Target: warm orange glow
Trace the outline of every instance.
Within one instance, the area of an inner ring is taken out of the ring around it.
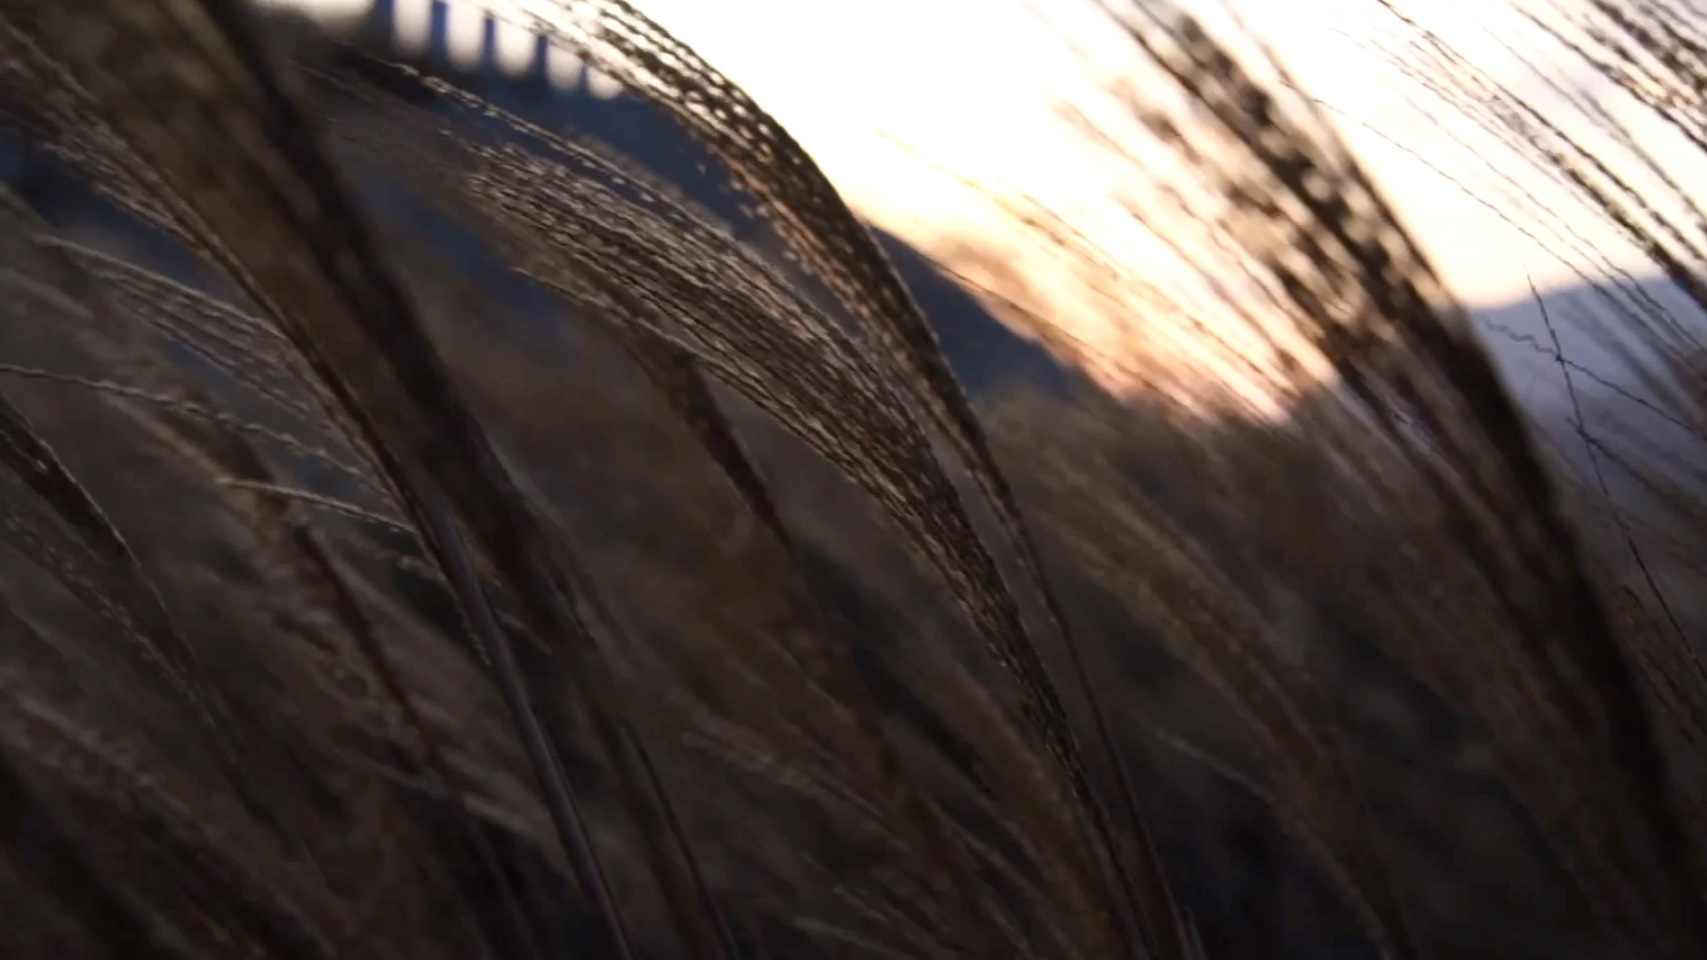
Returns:
[[[975,239],[984,264],[1000,260],[1066,335],[1103,357],[1106,379],[1131,366],[1133,304],[1086,301],[1082,279],[1011,241],[1013,221],[996,207],[1025,198],[1065,215],[1074,226],[1136,271],[1166,269],[1168,258],[1113,200],[1131,185],[1133,171],[1116,169],[1088,152],[1057,114],[1060,104],[1081,102],[1091,91],[1085,69],[1019,0],[636,0],[637,5],[753,94],[808,149],[861,215],[931,253],[951,258]],[[1451,181],[1479,182],[1475,171],[1434,168],[1427,158],[1456,155],[1443,148],[1451,134],[1410,108],[1405,89],[1379,81],[1366,43],[1377,6],[1374,0],[1231,1],[1295,73],[1303,88],[1327,104],[1345,134],[1455,291],[1471,304],[1504,301],[1523,294],[1530,276],[1541,286],[1567,279],[1581,264],[1543,247]],[[1504,52],[1476,38],[1489,27],[1509,41],[1522,27],[1501,5],[1441,0],[1430,6],[1430,23],[1496,68]],[[575,4],[558,0],[459,0],[452,21],[470,35],[450,39],[452,58],[478,56],[479,19],[486,10],[526,25],[529,13],[551,20]],[[1582,234],[1621,266],[1641,263],[1598,218],[1584,216]],[[398,0],[399,30],[411,42],[425,40],[428,0]],[[1106,41],[1061,18],[1052,25],[1089,45],[1094,56]],[[276,0],[345,13],[366,0]],[[572,80],[579,64],[560,56],[550,66]],[[1073,3],[1037,3],[1060,17]],[[594,78],[595,92],[612,93],[609,79]]]

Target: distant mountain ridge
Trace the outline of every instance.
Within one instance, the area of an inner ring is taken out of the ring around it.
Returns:
[[[1651,364],[1658,360],[1648,345],[1631,338],[1617,310],[1596,286],[1584,283],[1543,291],[1538,298],[1526,298],[1473,311],[1474,325],[1500,368],[1514,397],[1527,410],[1546,448],[1574,473],[1583,490],[1598,502],[1604,493],[1626,508],[1649,503],[1655,491],[1625,464],[1670,475],[1679,470],[1697,474],[1707,470],[1707,443],[1703,443],[1702,426],[1682,418],[1658,396],[1634,363]],[[1652,275],[1620,281],[1621,298],[1665,311],[1680,326],[1707,342],[1707,315],[1680,289],[1665,277]]]
[[[482,60],[472,67],[454,65],[445,51],[450,23],[445,4],[436,0],[376,0],[365,16],[342,29],[343,41],[367,54],[445,78],[541,126],[596,142],[631,160],[731,227],[738,237],[763,253],[778,253],[767,226],[755,218],[709,154],[658,110],[636,95],[584,82],[563,82],[568,73],[549,59],[567,55],[535,37],[534,57],[526,69],[499,67],[495,55],[498,25],[488,17],[484,25]],[[1588,331],[1582,313],[1606,315],[1591,286],[1580,284],[1543,292],[1540,304],[1528,298],[1472,310],[1475,324],[1520,403],[1543,421],[1555,423],[1570,415],[1570,401],[1552,339],[1556,334],[1581,402],[1631,405],[1626,393],[1643,394],[1628,361],[1609,350]],[[982,395],[1009,383],[1026,383],[1053,391],[1090,381],[1042,345],[1012,330],[919,250],[891,233],[872,231],[931,321],[951,362],[969,392]],[[0,134],[0,177],[48,214],[103,228],[127,230],[127,220],[82,186],[55,158],[18,137]],[[1689,323],[1707,324],[1699,309],[1669,281],[1653,275],[1636,281],[1637,296],[1650,298]],[[418,20],[425,8],[429,29],[425,49],[407,50],[399,43],[398,4],[407,5]],[[434,239],[449,251],[474,253],[479,241],[464,232],[449,229]],[[161,244],[153,265],[178,275],[188,264],[183,250]],[[482,277],[518,294],[522,282],[512,277]],[[282,21],[300,18],[274,11]]]
[[[718,161],[661,111],[631,92],[598,92],[585,83],[566,87],[553,81],[548,58],[565,55],[539,42],[532,65],[525,71],[499,68],[494,57],[495,23],[487,21],[484,59],[474,68],[458,67],[444,53],[449,22],[442,3],[435,4],[427,49],[412,56],[396,49],[395,4],[400,0],[380,0],[350,35],[355,46],[368,54],[404,62],[415,69],[444,78],[543,127],[595,142],[636,164],[730,227],[738,238],[769,259],[773,267],[787,272],[790,268],[768,226],[751,212],[748,200],[720,175]],[[1022,382],[1048,390],[1060,390],[1085,379],[1041,345],[1011,330],[933,263],[929,257],[894,234],[872,231],[932,324],[952,365],[970,394],[985,393],[1007,382]]]
[[[560,68],[554,74],[546,58],[565,55],[539,40],[528,70],[500,70],[493,59],[495,24],[487,19],[484,58],[472,68],[454,66],[444,51],[448,21],[443,3],[433,4],[430,39],[424,50],[398,49],[394,0],[379,0],[364,18],[340,27],[338,44],[326,45],[327,38],[298,14],[272,10],[287,44],[327,46],[323,54],[401,92],[423,93],[399,74],[352,55],[350,49],[445,79],[545,128],[595,142],[636,164],[730,227],[735,235],[785,273],[791,269],[768,225],[751,213],[747,199],[732,188],[714,158],[661,111],[636,95],[581,83],[564,86]],[[1004,383],[1020,381],[1054,391],[1083,379],[1040,345],[1012,331],[939,270],[924,254],[892,234],[874,233],[933,324],[950,361],[969,393],[985,393]],[[138,259],[183,281],[192,275],[195,265],[186,250],[151,235],[88,188],[57,157],[21,136],[0,130],[0,179],[60,225],[120,237]],[[481,281],[525,311],[550,299],[481,252],[478,238],[428,214],[418,199],[388,188],[381,178],[358,178],[363,195],[380,203],[388,216],[400,216],[430,230],[434,245],[467,260]],[[420,103],[439,112],[449,107],[427,96]],[[338,109],[361,110],[359,103],[337,104]],[[429,0],[400,0],[417,6]]]
[[[1558,357],[1562,354],[1579,395],[1615,395],[1617,390],[1640,392],[1641,388],[1629,360],[1607,345],[1605,337],[1618,335],[1620,318],[1595,285],[1580,283],[1542,291],[1539,298],[1528,297],[1472,310],[1475,326],[1521,401],[1539,415],[1557,414],[1570,403]],[[1621,299],[1659,307],[1686,328],[1691,327],[1707,337],[1707,315],[1677,286],[1662,276],[1650,275],[1623,282]],[[1644,344],[1620,340],[1636,357],[1653,360]]]

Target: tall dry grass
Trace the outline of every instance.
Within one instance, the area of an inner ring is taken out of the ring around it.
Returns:
[[[1090,10],[1130,66],[1076,122],[1132,187],[1123,209],[1199,273],[1189,303],[1061,219],[1013,210],[1035,244],[1079,265],[1100,302],[1130,309],[1135,332],[1211,328],[1208,349],[1159,372],[1281,402],[1280,421],[1160,389],[1146,400],[1012,388],[969,402],[924,316],[880,249],[796,143],[749,98],[627,3],[501,5],[497,11],[593,58],[702,143],[769,227],[758,243],[618,155],[500,109],[452,83],[256,16],[235,0],[13,0],[0,6],[7,126],[90,195],[5,197],[0,338],[0,617],[0,793],[5,949],[14,956],[798,957],[1698,956],[1706,946],[1687,714],[1702,688],[1618,588],[1616,548],[1596,539],[1454,301],[1324,118],[1271,61],[1164,9],[1109,2]]]

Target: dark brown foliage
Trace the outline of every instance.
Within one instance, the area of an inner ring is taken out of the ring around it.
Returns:
[[[1619,588],[1629,539],[1606,541],[1556,471],[1451,297],[1318,111],[1188,18],[1111,2],[1099,14],[1156,95],[1112,83],[1103,123],[1081,116],[1087,147],[1119,160],[1130,135],[1166,145],[1205,216],[1166,241],[1189,263],[1235,262],[1259,302],[1220,302],[1222,361],[1282,403],[1284,417],[1016,385],[971,404],[898,273],[803,151],[747,96],[621,0],[528,25],[598,60],[701,142],[771,224],[781,250],[757,248],[619,157],[499,110],[455,86],[328,42],[278,43],[234,0],[8,0],[0,6],[5,118],[132,221],[113,231],[5,199],[0,239],[0,833],[1,945],[9,956],[547,957],[1155,957],[1702,956],[1701,678],[1692,639]],[[1152,323],[1195,316],[1058,218],[1019,214],[1036,243],[1081,266],[1089,290]],[[1581,54],[1620,76],[1693,70],[1694,35],[1602,4]],[[353,184],[373,175],[463,233],[552,307],[543,321]],[[1694,225],[1639,221],[1669,273],[1693,277]],[[1585,173],[1576,179],[1616,218],[1635,200]],[[1687,512],[1695,475],[1653,479]],[[1699,354],[1676,351],[1667,375],[1687,386]],[[1550,162],[1594,168],[1593,154],[1547,148]],[[154,262],[163,245],[191,258],[186,269]]]

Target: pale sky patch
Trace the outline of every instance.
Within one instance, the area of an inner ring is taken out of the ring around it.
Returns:
[[[863,216],[907,238],[923,240],[981,227],[979,204],[962,190],[945,188],[943,169],[993,190],[1020,190],[1055,208],[1083,213],[1105,203],[1109,182],[1056,117],[1056,108],[1083,80],[1080,64],[1044,33],[1019,0],[638,0],[637,5],[747,90],[804,145]],[[1308,91],[1331,107],[1342,130],[1459,295],[1473,303],[1505,301],[1525,290],[1527,273],[1541,283],[1570,281],[1570,270],[1416,156],[1454,159],[1444,134],[1407,107],[1402,92],[1376,74],[1377,65],[1357,39],[1382,22],[1373,0],[1233,0],[1239,12],[1276,51]],[[1438,0],[1427,21],[1500,76],[1502,52],[1484,41],[1489,24],[1511,39],[1515,20],[1501,17],[1502,5]],[[478,2],[450,4],[452,23],[471,22],[449,39],[451,58],[466,62],[479,42]],[[269,0],[336,16],[358,15],[370,0]],[[404,32],[424,35],[428,16],[426,0],[399,0]],[[1599,224],[1581,223],[1610,249],[1618,241]],[[1479,183],[1476,171],[1446,167],[1446,175]],[[1213,5],[1187,2],[1214,17]],[[1619,251],[1622,261],[1636,263],[1633,251]]]
[[[971,240],[999,250],[1005,221],[993,216],[989,198],[1029,197],[1066,218],[1129,264],[1167,264],[1151,238],[1110,200],[1129,187],[1134,168],[1116,169],[1087,150],[1058,114],[1061,103],[1082,101],[1088,88],[1085,67],[1039,23],[1022,0],[634,0],[636,5],[746,90],[808,150],[861,216],[934,255]],[[1393,28],[1374,0],[1226,0],[1333,117],[1335,124],[1456,294],[1471,306],[1509,302],[1525,296],[1531,279],[1542,288],[1576,282],[1578,270],[1596,278],[1616,267],[1651,273],[1649,266],[1599,218],[1576,209],[1571,196],[1518,169],[1484,133],[1428,118],[1406,102],[1415,91],[1369,49],[1369,39]],[[1411,0],[1406,9],[1424,8],[1427,23],[1497,78],[1544,104],[1553,94],[1525,73],[1501,42],[1527,53],[1534,35],[1501,0]],[[1118,343],[1129,336],[1119,303],[1103,310],[1072,301],[1075,278],[1014,254],[1012,268],[1042,293],[1045,307],[1080,341]],[[1555,222],[1542,231],[1504,191],[1524,192],[1537,209],[1562,213],[1571,242],[1561,242]],[[428,0],[398,0],[408,30],[424,31]],[[368,0],[272,0],[349,14]],[[1076,32],[1062,19],[1056,25],[1099,52],[1123,49],[1113,37]],[[1214,0],[1185,0],[1212,25],[1226,22]],[[467,59],[467,38],[451,38],[451,56]],[[1054,13],[1076,5],[1033,1]],[[612,92],[609,79],[595,77],[600,95]],[[468,11],[504,4],[467,0]]]

